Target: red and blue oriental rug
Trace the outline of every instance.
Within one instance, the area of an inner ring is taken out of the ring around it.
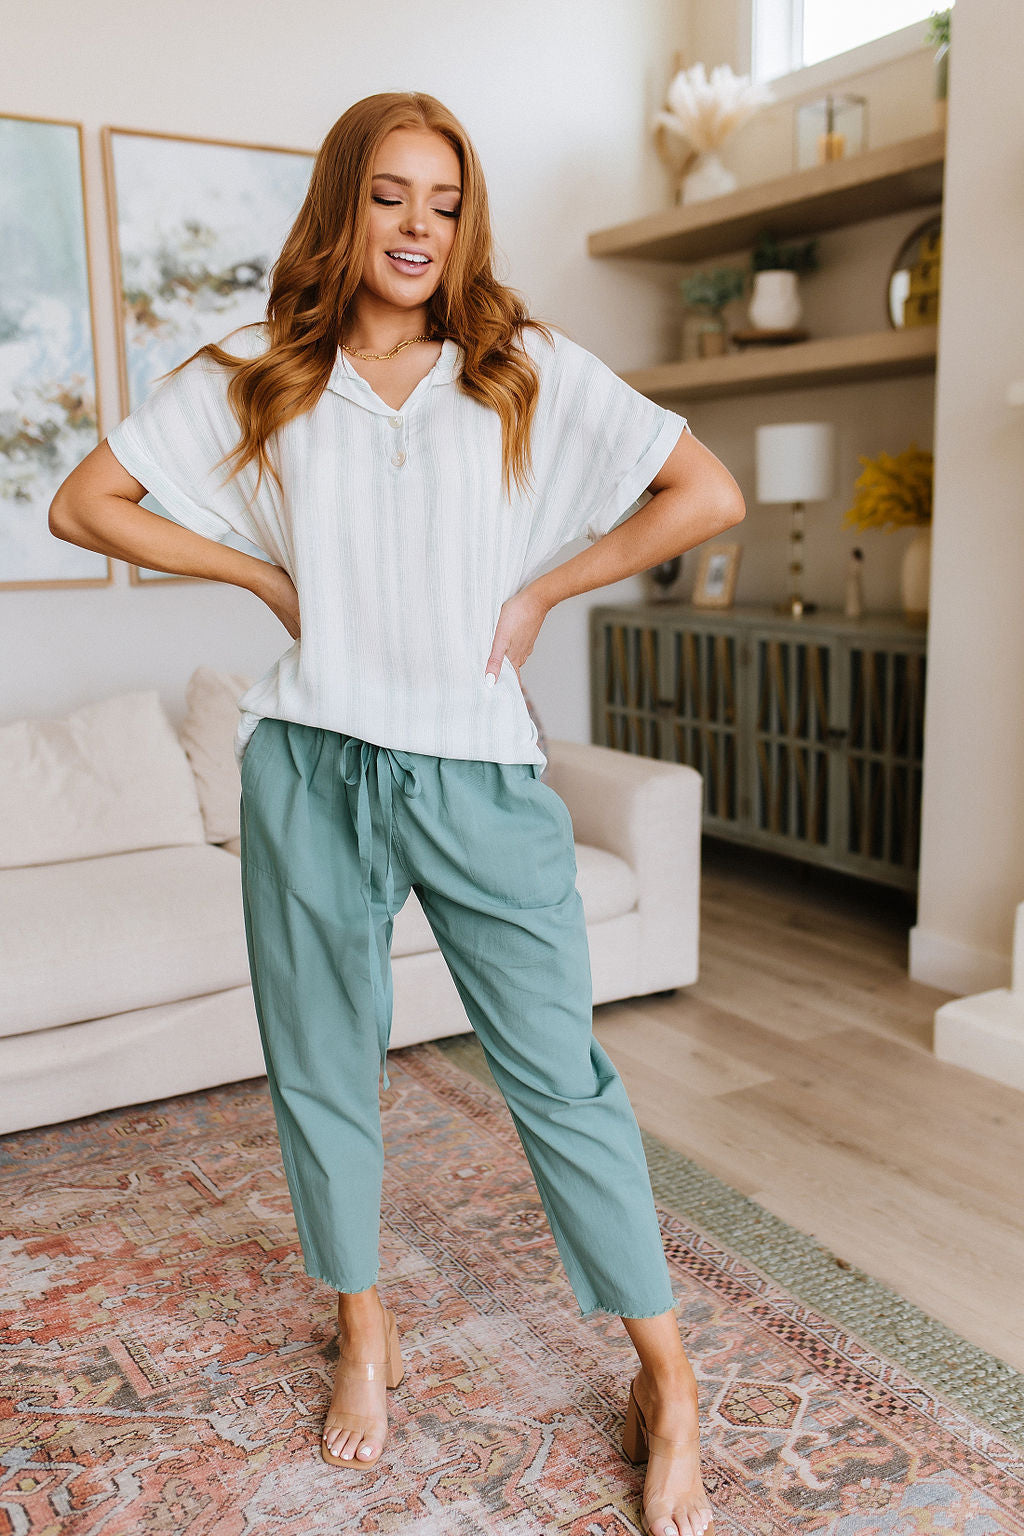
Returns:
[[[390,1442],[374,1472],[333,1471],[317,1455],[335,1356],[333,1294],[303,1272],[264,1079],[7,1137],[0,1144],[2,1229],[1,1536],[240,1536],[402,1532],[404,1536],[637,1536],[644,1469],[623,1458],[619,1438],[635,1353],[617,1318],[579,1316],[512,1122],[470,1036],[394,1052],[386,1104],[381,1296],[398,1316],[407,1375],[390,1397]],[[645,1135],[684,1340],[700,1381],[707,1486],[716,1513],[715,1536],[1024,1536],[1024,1408],[1018,1376],[827,1254],[756,1207]],[[843,1285],[855,1289],[863,1327],[844,1317]],[[817,1284],[831,1305],[823,1311],[806,1299]]]

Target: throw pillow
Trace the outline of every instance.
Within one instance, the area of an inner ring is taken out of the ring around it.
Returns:
[[[179,734],[194,774],[208,842],[223,843],[239,835],[240,780],[234,753],[234,740],[239,718],[237,701],[252,684],[250,677],[201,666],[194,671],[186,687],[186,713]]]
[[[204,843],[204,826],[191,767],[156,690],[137,690],[87,704],[60,718],[24,719],[0,726],[0,793],[4,802],[0,823],[0,867],[7,868],[62,862],[167,846]]]

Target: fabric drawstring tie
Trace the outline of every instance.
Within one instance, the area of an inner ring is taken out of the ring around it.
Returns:
[[[393,802],[392,798],[393,780],[410,799],[420,794],[421,786],[415,765],[406,752],[347,736],[341,742],[340,767],[345,784],[357,786],[357,838],[367,919],[367,953],[378,1039],[383,1089],[391,1087],[386,1066],[386,1054],[391,1022],[387,1010],[387,1001],[375,937],[372,903],[373,840],[369,785],[371,765],[375,768],[378,791],[386,832],[385,901],[387,913],[393,916],[394,885],[392,865]]]

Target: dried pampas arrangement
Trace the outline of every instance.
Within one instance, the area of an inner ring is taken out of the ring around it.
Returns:
[[[767,86],[754,83],[748,75],[736,76],[728,64],[714,65],[709,78],[704,63],[698,62],[689,68],[677,70],[668,87],[665,107],[655,115],[651,126],[656,136],[662,131],[690,146],[690,152],[682,165],[666,154],[663,141],[658,144],[662,157],[676,162],[677,172],[683,176],[682,201],[693,201],[735,189],[736,179],[718,160],[718,152],[727,139],[763,106],[775,100]]]

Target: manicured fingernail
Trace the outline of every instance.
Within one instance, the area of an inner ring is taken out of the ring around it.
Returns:
[[[494,686],[495,682],[495,675],[488,672],[485,677],[485,679],[487,686]]]

